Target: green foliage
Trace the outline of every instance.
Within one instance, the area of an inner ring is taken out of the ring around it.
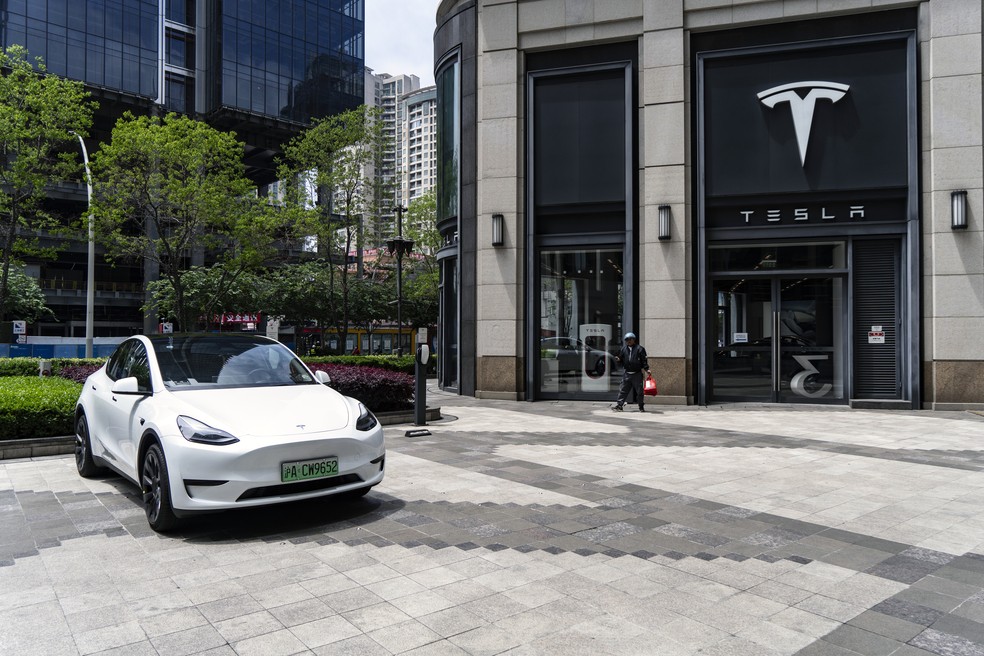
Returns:
[[[201,122],[173,114],[162,118],[125,114],[114,127],[111,144],[103,144],[93,158],[94,210],[97,235],[111,258],[144,258],[160,266],[161,277],[171,285],[173,313],[181,330],[193,329],[197,317],[194,307],[185,300],[184,274],[187,260],[196,248],[210,252],[230,275],[223,280],[231,284],[241,272],[262,264],[274,251],[274,238],[281,232],[283,215],[257,196],[242,164],[243,146],[232,133],[223,133]],[[216,294],[226,292],[221,285]]]
[[[265,292],[259,307],[270,316],[282,316],[288,322],[302,324],[310,320],[316,320],[323,325],[331,325],[336,321],[340,306],[339,299],[339,289],[332,283],[335,276],[334,267],[323,259],[297,264],[285,265],[269,272],[263,277],[264,281],[261,286]]]
[[[6,378],[0,388],[0,436],[6,439],[26,438],[71,435],[73,431],[74,408],[82,388],[81,384],[59,378],[42,378],[26,376]]]
[[[10,270],[7,282],[7,296],[4,304],[0,311],[0,315],[9,316],[16,320],[22,320],[32,323],[42,319],[49,318],[54,319],[56,315],[46,306],[44,295],[35,278],[29,276],[21,271]]]
[[[319,256],[325,258],[327,265],[319,276],[319,291],[325,295],[316,318],[323,325],[331,326],[344,343],[351,317],[350,283],[352,278],[348,273],[348,253],[363,243],[364,220],[378,214],[383,199],[369,172],[378,164],[386,142],[379,108],[361,107],[319,120],[284,146],[284,159],[279,176],[288,182],[284,200],[291,216],[297,220],[296,229],[300,235],[317,237]]]
[[[321,365],[325,364],[369,367],[410,374],[414,373],[414,358],[412,354],[403,356],[381,355],[369,355],[327,356],[306,356],[301,359],[308,365]]]
[[[411,201],[405,219],[405,232],[415,243],[414,250],[428,258],[427,263],[432,265],[434,257],[443,244],[442,238],[437,228],[436,203],[435,192],[431,190]]]
[[[84,135],[91,124],[93,107],[82,83],[47,74],[42,59],[30,60],[27,50],[21,46],[12,45],[0,52],[0,140],[0,201],[0,321],[10,310],[8,281],[14,259],[27,255],[54,257],[52,248],[42,248],[36,236],[42,233],[57,233],[63,228],[61,222],[44,209],[45,189],[53,181],[70,178],[79,169],[77,148],[66,151],[65,146],[77,140],[74,133]]]
[[[185,307],[193,317],[209,317],[221,312],[252,312],[262,305],[266,296],[267,279],[256,272],[219,264],[211,267],[195,266],[181,272],[180,279],[183,290]],[[170,279],[162,278],[147,285],[153,297],[160,315],[175,320],[179,315],[175,289]]]
[[[18,357],[16,358],[0,358],[0,378],[14,376],[38,376],[40,358],[28,358]],[[106,358],[57,358],[51,359],[53,376],[59,376],[65,368],[74,367],[98,367],[105,363]]]

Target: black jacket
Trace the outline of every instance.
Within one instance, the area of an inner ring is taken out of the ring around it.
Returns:
[[[650,369],[647,358],[647,353],[644,347],[637,343],[631,350],[627,345],[623,345],[617,357],[624,368],[626,373],[633,374],[643,370],[649,371]]]

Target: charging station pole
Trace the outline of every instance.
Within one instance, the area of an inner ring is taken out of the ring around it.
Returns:
[[[429,348],[427,344],[427,328],[420,328],[418,332],[415,365],[414,426],[426,426],[426,387],[427,367],[430,355]]]

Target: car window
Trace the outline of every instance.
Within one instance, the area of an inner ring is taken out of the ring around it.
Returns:
[[[308,370],[294,354],[278,343],[249,336],[240,337],[199,335],[152,339],[158,365],[165,387],[170,390],[190,389],[204,386],[243,387],[306,384],[317,384]]]
[[[121,378],[126,377],[124,373],[124,364],[129,356],[129,353],[135,341],[124,341],[114,352],[107,363],[106,374],[111,380],[115,381]]]
[[[147,351],[143,344],[139,342],[134,342],[128,353],[124,361],[125,373],[124,377],[136,377],[139,391],[151,392],[150,371]]]

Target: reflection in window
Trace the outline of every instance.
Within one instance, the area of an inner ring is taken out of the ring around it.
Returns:
[[[458,93],[458,61],[454,60],[439,71],[436,79],[437,91],[437,159],[438,163],[437,178],[437,222],[459,215],[458,183],[459,179],[460,151],[460,101]]]
[[[585,393],[609,393],[618,389],[620,377],[613,355],[620,348],[623,308],[623,255],[621,250],[597,250],[545,251],[540,253],[539,330],[539,392],[548,395],[579,395]]]
[[[137,1],[109,0],[87,2],[71,0],[14,0],[0,3],[3,13],[2,45],[22,44],[27,47],[31,57],[43,57],[50,73],[153,98],[157,95],[157,74],[159,21],[157,1],[144,0]]]

